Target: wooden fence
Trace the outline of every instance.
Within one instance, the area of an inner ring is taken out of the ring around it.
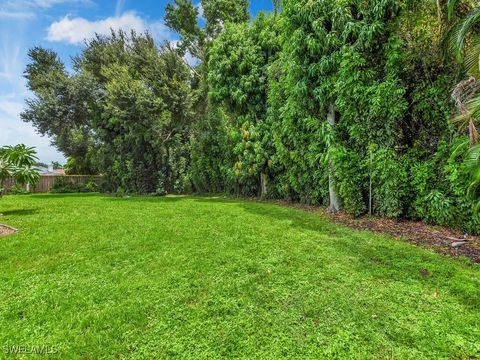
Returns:
[[[41,175],[38,183],[34,186],[25,186],[24,188],[30,192],[35,193],[45,193],[51,191],[54,185],[56,180],[61,178],[65,179],[74,184],[78,184],[83,185],[89,182],[94,181],[99,185],[102,179],[102,176],[80,175]],[[13,178],[7,178],[3,183],[2,187],[4,188],[3,194],[7,194],[15,185],[15,182]]]

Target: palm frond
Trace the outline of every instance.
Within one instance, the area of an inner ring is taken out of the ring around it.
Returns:
[[[471,46],[469,46],[468,51],[465,51],[464,57],[464,61],[465,67],[468,73],[472,76],[476,77],[477,79],[480,78],[480,37],[476,37],[473,42]]]
[[[35,148],[26,146],[22,144],[14,146],[5,146],[0,149],[0,180],[4,180],[9,177],[13,177],[15,181],[21,184],[29,184],[34,185],[39,179],[39,172],[33,167],[38,160],[36,153]]]
[[[463,19],[453,26],[449,34],[448,41],[448,46],[451,52],[456,56],[459,61],[463,59],[463,56],[466,39],[475,26],[480,23],[480,7],[475,9]]]
[[[462,141],[456,145],[449,158],[450,163],[451,162],[454,162],[458,159],[456,158],[462,157],[463,159],[463,155],[470,149],[470,142],[467,140],[463,141]]]
[[[448,15],[448,19],[451,21],[454,15],[454,11],[456,6],[458,2],[458,0],[448,0],[447,7]]]
[[[476,178],[477,176],[476,172],[478,172],[480,168],[480,145],[476,145],[471,148],[470,149],[465,156],[464,161],[465,166],[468,171]]]

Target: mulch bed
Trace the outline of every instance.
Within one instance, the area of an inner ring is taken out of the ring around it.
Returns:
[[[480,238],[477,236],[470,236],[451,229],[429,225],[423,222],[416,221],[384,219],[373,217],[354,218],[342,213],[336,214],[326,214],[331,220],[351,228],[362,230],[367,230],[387,234],[395,238],[409,242],[432,249],[440,253],[452,256],[466,256],[474,262],[480,263]]]
[[[275,202],[281,205],[302,209],[308,211],[317,213],[330,219],[334,222],[358,230],[367,230],[389,235],[397,239],[415,244],[432,249],[437,252],[447,255],[454,256],[464,256],[476,263],[480,263],[480,236],[471,236],[452,229],[431,225],[418,221],[388,219],[366,216],[358,218],[342,213],[330,214],[323,208],[319,207],[281,202]]]
[[[14,233],[17,232],[17,229],[14,228],[9,226],[0,224],[0,237],[3,236],[9,235]]]

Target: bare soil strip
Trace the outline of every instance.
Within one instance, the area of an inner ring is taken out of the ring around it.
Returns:
[[[0,224],[0,237],[3,236],[10,235],[18,231],[18,230],[12,227],[6,225]]]
[[[325,209],[321,207],[289,203],[281,201],[280,205],[297,208],[312,212],[328,218],[334,222],[358,230],[367,230],[380,233],[387,234],[397,239],[416,244],[446,255],[455,256],[464,256],[476,263],[480,263],[480,237],[463,234],[456,230],[443,227],[430,225],[419,221],[388,219],[375,217],[365,216],[358,218],[343,213],[329,214]]]

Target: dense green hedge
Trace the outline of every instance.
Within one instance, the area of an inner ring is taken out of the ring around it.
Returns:
[[[244,195],[260,195],[262,173],[268,177],[268,197],[289,199],[314,204],[329,205],[329,175],[332,179],[344,210],[356,215],[368,212],[387,217],[409,217],[478,232],[480,222],[472,215],[472,205],[466,196],[468,177],[460,157],[452,159],[450,155],[463,138],[450,123],[455,108],[449,94],[462,72],[442,53],[442,33],[436,8],[431,1],[378,0],[371,2],[329,0],[323,1],[283,0],[281,15],[261,15],[250,24],[229,24],[211,46],[208,67],[209,98],[214,109],[207,120],[217,125],[201,132],[193,142],[195,152],[192,178],[198,189],[204,191],[234,191]],[[335,106],[336,123],[332,126],[326,122],[329,106]],[[206,138],[210,143],[209,152],[205,146]],[[197,171],[203,166],[208,171]]]

